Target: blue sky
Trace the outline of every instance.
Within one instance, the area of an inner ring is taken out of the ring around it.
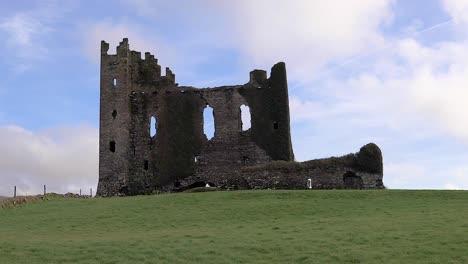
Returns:
[[[111,53],[122,38],[128,37],[132,49],[154,53],[163,67],[169,66],[174,72],[178,83],[202,88],[247,82],[249,71],[256,68],[269,70],[278,61],[286,62],[289,78],[292,135],[296,158],[300,161],[357,152],[362,145],[373,141],[380,146],[384,155],[384,182],[389,188],[418,189],[468,189],[468,36],[468,1],[464,0],[336,0],[320,1],[309,0],[169,1],[131,0],[109,1],[46,1],[1,2],[0,8],[0,72],[0,195],[11,195],[12,186],[16,184],[23,193],[38,193],[46,183],[50,191],[63,192],[96,187],[98,175],[99,49],[101,39],[111,43]]]

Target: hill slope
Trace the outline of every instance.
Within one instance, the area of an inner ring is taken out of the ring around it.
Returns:
[[[0,209],[0,263],[468,263],[468,192],[456,191],[333,191],[249,191],[200,193],[99,199],[59,199],[31,204],[11,209]]]

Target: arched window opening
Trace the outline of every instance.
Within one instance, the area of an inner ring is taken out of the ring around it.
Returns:
[[[152,115],[150,122],[150,137],[152,137],[152,138],[156,135],[157,131],[157,121],[155,117],[153,116]]]
[[[114,153],[116,150],[116,145],[115,141],[110,141],[109,144],[109,150]]]
[[[249,107],[245,105],[241,105],[240,107],[241,123],[241,127],[242,131],[245,131],[251,128],[251,120],[250,109]]]
[[[204,125],[203,123],[204,133],[209,141],[210,140],[214,137],[215,131],[214,111],[208,104],[204,110],[203,115]]]

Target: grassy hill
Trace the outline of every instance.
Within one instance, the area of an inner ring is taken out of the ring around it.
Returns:
[[[456,191],[345,191],[331,190],[327,191],[246,191],[173,194],[122,198],[72,199],[59,198],[9,209],[0,209],[0,263],[468,263],[468,192]]]

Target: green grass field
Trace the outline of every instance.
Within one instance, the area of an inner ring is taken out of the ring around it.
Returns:
[[[468,191],[402,191],[392,190],[370,191],[331,191],[250,191],[189,193],[102,199],[58,199],[30,204],[10,209],[0,209],[0,263],[468,263]]]

